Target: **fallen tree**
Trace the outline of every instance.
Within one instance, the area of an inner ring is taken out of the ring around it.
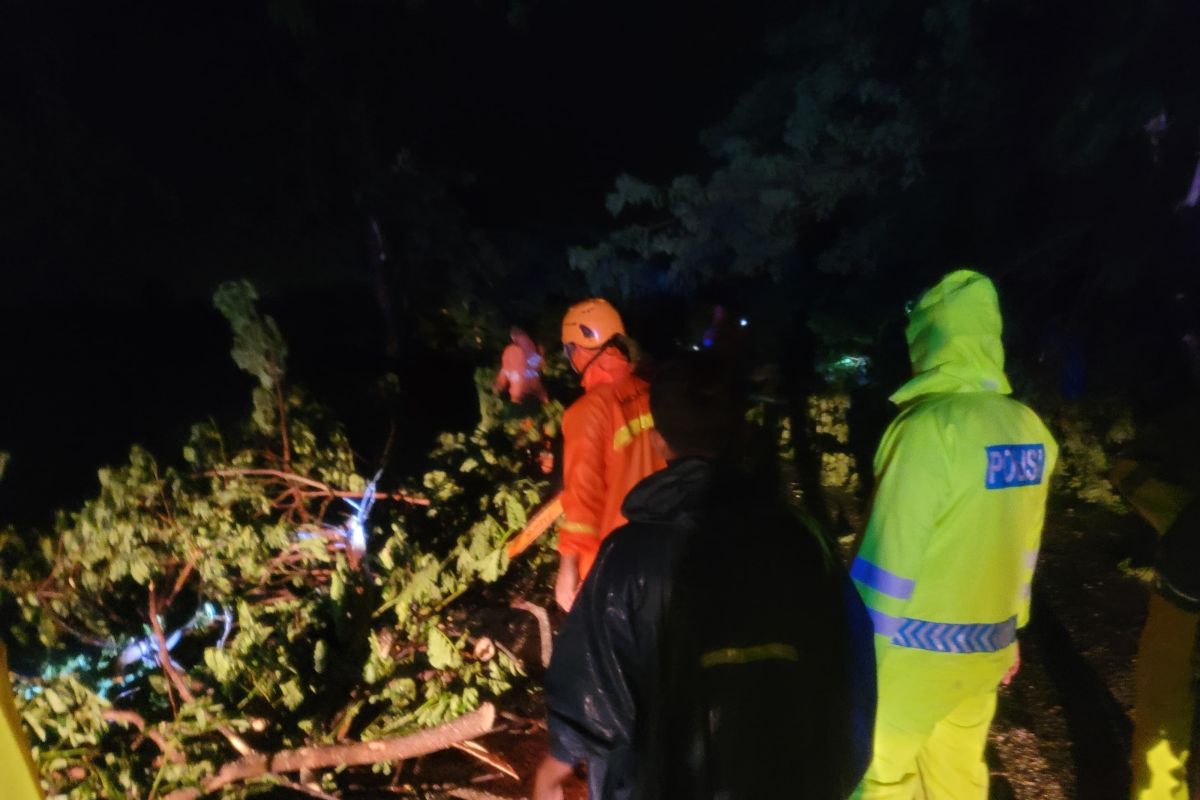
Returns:
[[[407,481],[380,471],[365,476],[340,426],[320,404],[286,381],[286,348],[275,322],[257,312],[253,287],[237,282],[220,288],[214,302],[234,328],[233,360],[255,379],[249,420],[233,427],[207,422],[194,426],[178,463],[164,462],[135,446],[126,465],[99,470],[99,493],[76,511],[59,515],[53,530],[41,536],[10,530],[0,533],[0,601],[20,609],[11,627],[16,664],[43,663],[13,676],[18,703],[49,792],[75,800],[123,796],[172,797],[200,791],[238,797],[279,781],[278,773],[310,771],[326,797],[339,791],[335,768],[367,765],[386,773],[394,761],[453,745],[488,765],[497,759],[463,741],[490,729],[493,712],[486,699],[501,696],[522,676],[521,664],[506,647],[478,647],[471,614],[455,608],[473,588],[498,581],[510,567],[506,546],[544,499],[547,486],[537,460],[561,410],[555,403],[520,418],[494,407],[475,431],[441,435],[423,474]]]

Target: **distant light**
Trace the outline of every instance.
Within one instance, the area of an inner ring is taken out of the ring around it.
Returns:
[[[700,351],[700,347],[701,346],[693,344],[695,345],[692,345],[692,350],[695,351]]]
[[[739,321],[739,326],[742,327],[747,327],[748,325],[748,319],[744,318],[740,318]]]
[[[702,343],[703,347],[708,348],[713,345],[713,340],[710,336],[703,337]]]
[[[861,369],[869,366],[870,360],[868,357],[857,355],[848,355],[839,359],[834,365],[843,369]]]

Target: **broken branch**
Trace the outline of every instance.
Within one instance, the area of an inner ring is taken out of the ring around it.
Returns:
[[[181,697],[187,702],[195,702],[195,697],[172,663],[164,634],[158,616],[158,607],[154,584],[152,582],[149,587],[150,607],[150,620],[153,634],[158,646],[159,660],[164,672]],[[257,755],[257,751],[246,742],[243,738],[227,727],[223,726],[217,729],[228,741],[232,747],[244,756]]]
[[[135,727],[143,735],[155,743],[168,761],[172,763],[184,763],[184,756],[165,739],[161,732],[154,728],[148,730],[144,718],[136,712],[124,710],[109,709],[101,712],[101,717],[106,721]]]
[[[485,764],[499,771],[508,777],[516,781],[520,781],[520,776],[510,764],[503,759],[489,751],[481,745],[473,741],[454,743],[453,747],[475,758]]]
[[[522,599],[511,603],[512,608],[526,611],[531,614],[537,619],[539,631],[541,661],[543,668],[548,668],[552,654],[552,641],[551,628],[547,611],[542,607]]]
[[[277,479],[285,482],[309,487],[315,491],[302,493],[311,496],[321,496],[335,498],[361,498],[363,493],[335,489],[320,481],[283,470],[263,469],[250,469],[221,469],[209,471],[202,474],[211,477],[268,477]],[[377,500],[388,499],[405,502],[411,505],[429,506],[431,502],[428,498],[397,491],[393,493],[375,492],[373,497]]]
[[[345,744],[308,747],[281,751],[269,756],[257,753],[224,765],[214,777],[205,782],[202,792],[194,789],[174,792],[164,800],[192,800],[202,794],[214,793],[231,784],[254,779],[265,775],[363,765],[414,758],[444,749],[491,731],[495,718],[495,707],[489,703],[485,703],[476,710],[445,724],[402,737]]]

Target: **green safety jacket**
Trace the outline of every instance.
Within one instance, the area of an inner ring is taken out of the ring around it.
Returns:
[[[883,437],[874,462],[877,488],[868,524],[851,573],[872,617],[878,644],[944,653],[993,653],[1009,647],[1028,618],[1031,582],[1040,543],[1049,479],[1056,463],[1059,448],[1035,412],[1007,396],[1012,391],[1004,372],[1001,318],[995,288],[987,277],[966,269],[949,274],[912,307],[906,333],[915,377],[891,397],[901,411]]]

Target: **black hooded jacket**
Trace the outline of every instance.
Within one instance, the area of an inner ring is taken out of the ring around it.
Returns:
[[[546,689],[552,755],[567,763],[588,762],[592,798],[670,798],[846,797],[868,764],[875,705],[873,642],[869,619],[838,559],[776,499],[747,480],[698,459],[682,459],[640,482],[627,496],[622,511],[629,522],[606,539],[555,644]],[[796,769],[799,758],[811,769]]]

